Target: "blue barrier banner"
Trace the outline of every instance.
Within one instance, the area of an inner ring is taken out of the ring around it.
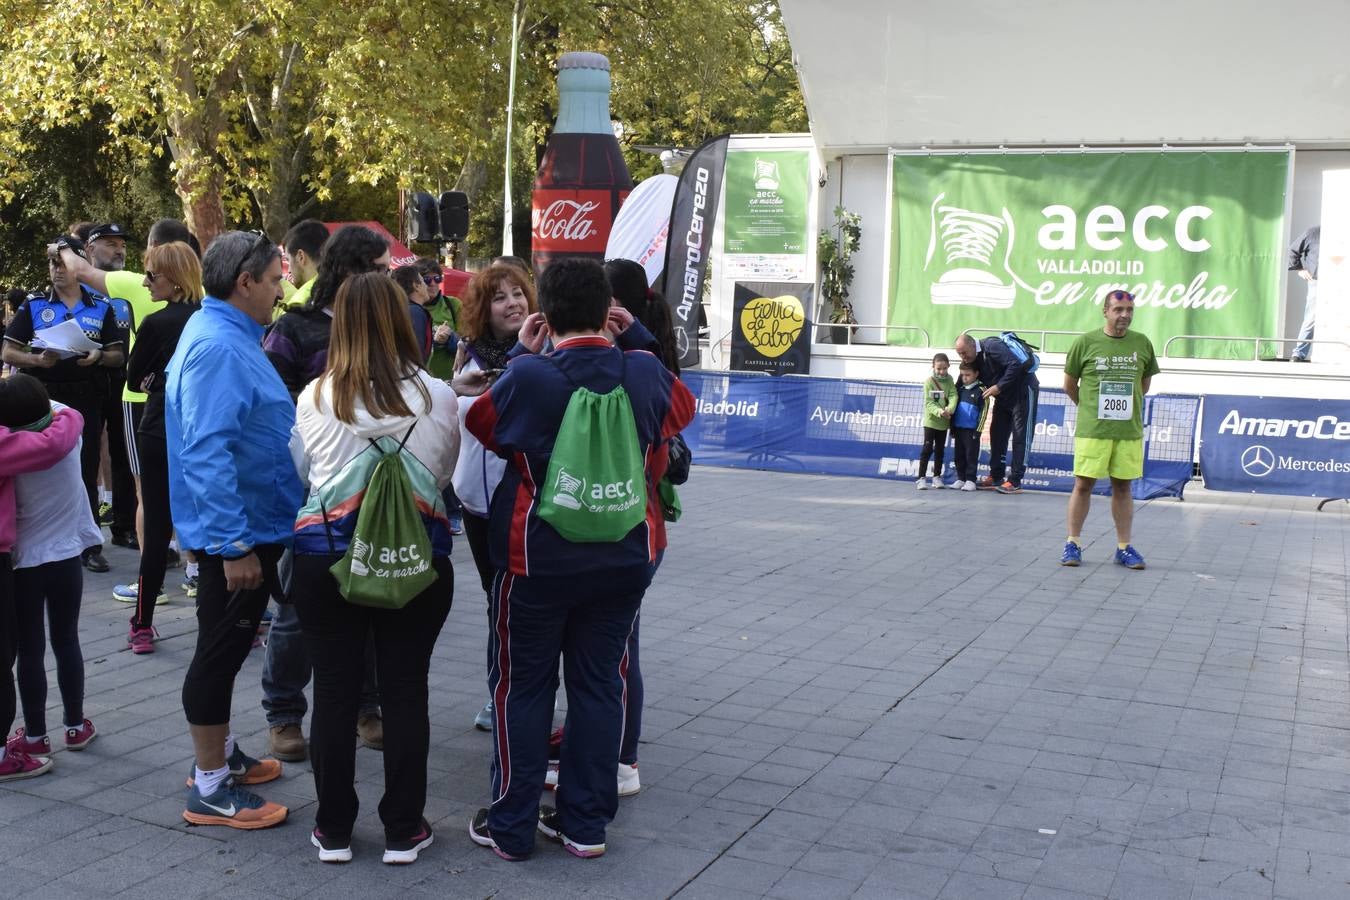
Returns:
[[[682,377],[697,399],[697,417],[684,434],[698,464],[792,472],[845,475],[910,481],[917,477],[922,438],[923,404],[921,384],[686,370]],[[1200,404],[1197,397],[1163,395],[1146,398],[1145,476],[1134,484],[1135,497],[1180,496],[1191,475],[1196,427]],[[1023,487],[1059,491],[1071,491],[1073,440],[1077,410],[1062,390],[1042,387],[1032,451]],[[945,456],[944,481],[954,481],[950,441]],[[988,467],[987,434],[983,437],[982,464]],[[1098,483],[1098,493],[1109,493],[1109,481]]]
[[[1206,395],[1201,434],[1200,461],[1205,487],[1212,490],[1280,494],[1311,497],[1346,497],[1350,492],[1350,401],[1220,395]]]

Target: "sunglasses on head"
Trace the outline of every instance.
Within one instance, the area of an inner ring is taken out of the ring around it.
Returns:
[[[271,244],[271,241],[263,231],[255,229],[249,232],[255,236],[248,250],[241,259],[233,275],[231,281],[236,280],[250,258],[262,248]]]
[[[441,284],[443,280],[443,276],[439,274],[434,275],[422,276],[422,280],[425,285],[429,286],[433,284]]]
[[[1127,300],[1134,303],[1135,297],[1132,293],[1121,290],[1116,290],[1107,294],[1105,298],[1108,301],[1112,301]]]

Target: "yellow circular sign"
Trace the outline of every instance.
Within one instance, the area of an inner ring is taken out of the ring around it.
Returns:
[[[799,337],[805,322],[804,308],[799,298],[789,295],[774,298],[757,297],[750,300],[743,308],[740,319],[740,327],[745,338],[758,352],[767,357],[776,358],[785,353]]]

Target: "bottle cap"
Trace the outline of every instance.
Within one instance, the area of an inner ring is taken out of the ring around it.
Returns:
[[[590,52],[573,51],[565,53],[558,60],[558,70],[571,69],[597,69],[610,72],[610,65],[606,56],[600,53]]]

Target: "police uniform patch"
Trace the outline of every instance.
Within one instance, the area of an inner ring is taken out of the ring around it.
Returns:
[[[39,318],[46,324],[49,324],[53,322],[55,318],[55,310],[49,307],[46,307],[41,310]]]

